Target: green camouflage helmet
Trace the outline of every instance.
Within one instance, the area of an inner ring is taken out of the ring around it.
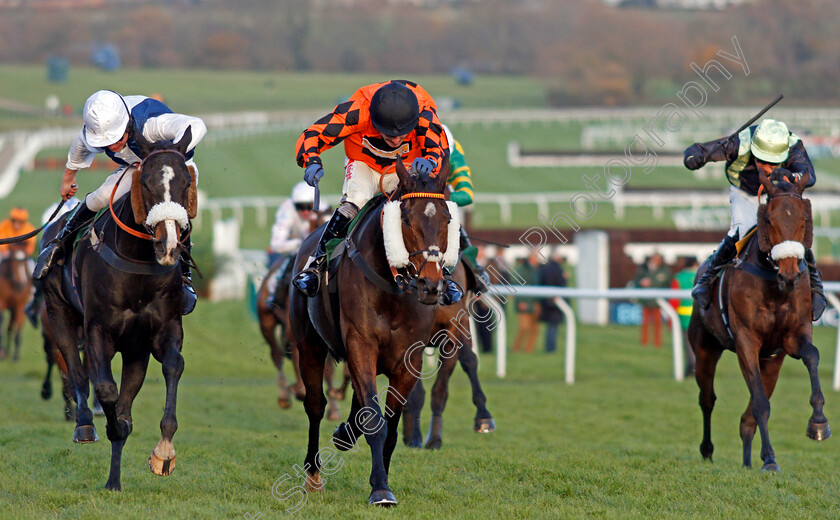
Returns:
[[[789,154],[789,139],[790,133],[786,125],[782,122],[771,119],[764,119],[757,127],[751,139],[750,149],[753,155],[758,159],[765,162],[777,164],[785,161]]]

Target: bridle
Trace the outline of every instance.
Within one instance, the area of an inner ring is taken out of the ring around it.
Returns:
[[[135,230],[121,221],[114,211],[113,202],[115,194],[129,168],[125,168],[119,179],[115,184],[109,199],[109,209],[112,218],[119,227],[124,231],[135,237],[151,241],[154,241],[153,229],[149,226],[144,224],[144,228],[149,232],[145,233]],[[137,170],[142,171],[143,166],[150,157],[159,154],[170,153],[175,154],[183,160],[185,160],[185,156],[178,150],[170,149],[161,149],[150,152],[137,166]],[[187,234],[181,240],[181,242],[189,236],[192,228],[191,224],[183,231]]]
[[[425,257],[419,268],[415,266],[410,260],[402,269],[389,264],[393,279],[401,291],[416,290],[418,278],[428,262],[433,258],[438,270],[442,269],[441,264],[442,254],[439,249],[433,250],[428,248],[407,253],[410,258],[421,254]],[[406,193],[401,195],[399,200],[401,202],[407,199],[429,199],[446,200],[442,193],[417,191]],[[384,214],[384,210],[380,215],[380,222],[381,226]],[[393,193],[387,198],[390,200]]]

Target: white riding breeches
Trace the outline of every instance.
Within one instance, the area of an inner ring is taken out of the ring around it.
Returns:
[[[742,189],[731,186],[729,195],[731,208],[731,219],[730,228],[728,235],[733,237],[737,233],[739,238],[743,238],[752,226],[756,225],[759,200],[757,196],[750,195]]]
[[[343,194],[342,201],[350,202],[361,208],[380,191],[380,173],[361,161],[345,159],[345,179],[342,190]],[[398,174],[394,171],[385,175],[382,182],[385,193],[389,193],[395,190],[399,183]]]

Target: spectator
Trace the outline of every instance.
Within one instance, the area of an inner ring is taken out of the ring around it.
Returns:
[[[633,287],[644,288],[670,288],[671,273],[663,263],[662,254],[654,253],[639,269],[632,282]],[[661,339],[662,319],[659,307],[655,299],[647,299],[641,301],[643,317],[641,328],[641,346],[647,346],[649,337],[649,330],[652,325],[654,332],[654,347],[661,348]]]
[[[540,314],[539,321],[546,323],[545,346],[546,353],[552,353],[556,351],[556,339],[559,326],[563,321],[564,316],[562,312],[555,302],[553,298],[547,298],[540,301]],[[567,281],[562,264],[563,259],[559,252],[555,252],[548,262],[543,265],[539,268],[538,277],[540,285],[566,287]]]
[[[533,353],[539,328],[538,318],[539,314],[539,302],[535,297],[516,296],[515,303],[519,328],[513,346],[513,352],[523,351],[527,353]],[[528,258],[519,260],[515,269],[519,281],[526,285],[535,285],[539,283],[538,274],[539,259],[533,252]]]
[[[695,373],[695,356],[693,351],[689,344],[687,333],[688,326],[692,312],[694,300],[690,298],[678,300],[677,310],[680,320],[681,327],[683,332],[683,346],[685,354],[685,376],[687,377]],[[699,263],[696,257],[685,257],[683,263],[683,269],[674,275],[672,287],[678,289],[689,289],[693,287],[697,271],[699,267]]]
[[[477,295],[472,311],[476,317],[481,318],[475,320],[476,327],[480,351],[484,353],[491,353],[493,349],[492,340],[492,328],[495,323],[495,319],[493,312],[484,302],[481,295]],[[484,246],[480,245],[477,248],[476,263],[483,266],[487,264],[487,254]]]

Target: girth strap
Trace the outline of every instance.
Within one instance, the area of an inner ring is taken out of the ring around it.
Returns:
[[[397,295],[403,293],[395,285],[378,274],[367,262],[356,245],[352,238],[347,238],[347,251],[354,264],[370,282],[379,288],[391,294]]]

